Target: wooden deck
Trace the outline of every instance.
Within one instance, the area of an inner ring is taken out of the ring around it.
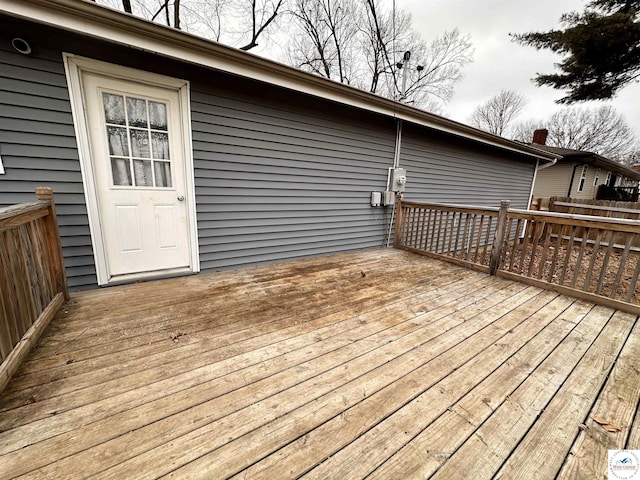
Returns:
[[[61,310],[0,399],[0,478],[42,479],[251,478],[403,479],[416,478],[606,478],[608,449],[640,449],[640,423],[637,412],[640,395],[640,328],[635,316],[405,252],[382,249],[227,272],[103,289],[75,295]],[[610,433],[589,417],[598,416],[622,430]]]

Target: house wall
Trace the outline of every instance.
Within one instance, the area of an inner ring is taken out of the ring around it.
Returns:
[[[574,162],[562,162],[555,165],[538,171],[536,177],[533,193],[533,198],[548,198],[554,196],[566,196],[569,190],[569,186],[574,166]]]
[[[394,121],[369,117],[321,102],[289,95],[289,101],[274,94],[269,98],[253,98],[221,82],[214,86],[195,80],[192,85],[192,119],[200,256],[203,269],[218,269],[384,245],[386,210],[370,208],[371,190],[383,190],[394,153]]]
[[[514,155],[499,153],[443,135],[426,134],[418,128],[409,126],[404,129],[401,149],[400,166],[407,169],[406,197],[413,200],[488,206],[499,206],[501,200],[511,200],[512,208],[527,208],[532,183],[535,164],[530,161],[517,161]]]
[[[51,186],[54,191],[69,287],[73,288],[96,283],[95,271],[80,166],[64,70],[59,51],[41,47],[31,56],[20,55],[13,50],[4,35],[0,39],[0,152],[6,174],[0,176],[0,205],[33,201],[35,188],[39,186]]]
[[[369,206],[370,192],[385,190],[388,168],[394,160],[395,120],[260,83],[152,57],[137,50],[103,44],[25,22],[8,19],[0,36],[0,150],[7,174],[0,176],[0,204],[4,205],[32,200],[35,186],[46,185],[53,187],[57,204],[65,263],[71,289],[92,288],[97,283],[80,167],[62,58],[63,51],[189,80],[191,84],[192,127],[198,233],[201,267],[204,271],[253,265],[385,245],[389,209]],[[407,197],[415,199],[496,205],[502,198],[511,198],[516,206],[526,206],[535,162],[515,154],[490,150],[415,126],[406,126],[400,165],[408,169]],[[33,54],[24,57],[10,48],[10,39],[18,33],[27,38],[42,39],[33,43]]]
[[[591,166],[587,166],[586,179],[582,192],[579,191],[580,179],[581,177],[582,165],[578,165],[576,169],[571,189],[570,197],[580,199],[592,199],[596,197],[597,188],[594,184],[594,180],[597,169]],[[601,179],[598,184],[605,182],[607,172],[601,169],[600,174]]]

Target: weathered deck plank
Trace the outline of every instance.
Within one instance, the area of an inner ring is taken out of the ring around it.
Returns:
[[[575,326],[591,309],[592,305],[576,302],[555,317],[549,307],[538,312],[540,316],[551,320],[512,356],[508,358],[495,370],[415,437],[371,475],[371,479],[400,478],[428,478],[454,453],[493,412],[509,398],[518,387],[545,359],[557,345],[558,340],[567,336]],[[503,342],[493,346],[501,347]]]
[[[640,435],[636,411],[640,394],[636,379],[640,329],[634,316],[404,252],[382,249],[286,263],[277,265],[112,288],[77,295],[61,311],[0,400],[0,479],[11,478],[290,478],[302,475],[308,478],[458,478],[467,472],[478,478],[527,476],[551,479],[564,464],[561,476],[574,477],[606,467],[606,448],[632,447]],[[576,429],[588,415],[600,412],[620,420],[625,432],[599,441]]]
[[[527,291],[515,296],[513,291],[506,289],[492,296],[493,302],[476,303],[474,308],[462,310],[469,319],[449,329],[443,324],[439,329],[443,332],[431,340],[373,370],[318,400],[299,409],[291,415],[264,425],[260,434],[265,435],[267,431],[277,432],[256,453],[265,456],[310,431],[316,429],[305,436],[303,442],[293,442],[289,456],[281,449],[270,464],[278,466],[272,471],[259,471],[260,476],[277,478],[297,475],[338,450],[352,438],[357,437],[360,431],[358,424],[368,425],[376,418],[406,402],[405,396],[414,394],[415,387],[420,388],[445,375],[455,360],[443,360],[454,356],[453,352],[473,351],[464,341],[483,325],[483,317],[501,314],[499,305],[508,300],[514,304],[519,304],[531,298],[536,292]],[[255,451],[256,432],[220,452],[205,456],[175,473],[187,477],[201,471],[214,478],[228,476],[245,467],[238,460],[239,453],[246,450]],[[414,389],[395,389],[395,382],[415,385]],[[338,410],[327,409],[323,402],[332,402],[339,406]],[[431,362],[434,355],[441,357],[440,362]],[[349,429],[344,428],[345,422],[349,423]]]
[[[469,475],[473,474],[474,478],[491,478],[512,453],[558,390],[612,315],[613,310],[597,307],[590,312],[547,358],[502,404],[444,464],[432,478],[460,478],[460,475]]]
[[[437,351],[427,357],[428,362],[397,383],[405,388],[397,389],[394,385],[346,412],[343,418],[336,418],[308,436],[307,441],[302,445],[293,445],[294,455],[290,457],[283,457],[281,462],[276,462],[274,471],[264,473],[277,476],[288,476],[289,472],[282,467],[305,469],[295,473],[303,473],[330,456],[329,460],[307,474],[308,478],[322,478],[328,474],[340,478],[353,474],[357,477],[363,477],[376,457],[383,454],[388,445],[382,445],[393,421],[383,421],[390,418],[401,416],[400,438],[407,435],[406,422],[414,424],[420,421],[415,415],[418,410],[421,416],[437,415],[439,405],[431,405],[442,392],[441,385],[449,375],[456,373],[495,340],[550,301],[554,297],[544,292],[523,303],[516,298],[504,302],[505,309],[492,308],[473,319],[487,328],[463,331],[464,340],[439,356]],[[423,411],[425,405],[429,405],[428,412]],[[367,448],[368,443],[374,448]]]
[[[559,474],[559,478],[603,478],[607,477],[607,450],[636,449],[640,447],[637,443],[626,446],[640,397],[640,370],[637,363],[640,358],[640,323],[635,321],[634,332],[625,344],[608,379],[606,384],[571,449],[571,454]],[[613,429],[609,431],[594,421],[593,417],[608,421],[610,425],[620,428],[619,433]]]
[[[317,350],[317,342],[305,351],[295,351],[290,355],[277,356],[259,363],[260,368],[237,373],[230,378],[219,378],[118,414],[127,427],[112,431],[106,430],[114,422],[108,417],[96,430],[103,442],[107,435],[113,439],[89,452],[65,459],[62,469],[80,472],[87,468],[96,468],[96,460],[87,465],[87,459],[103,451],[111,452],[119,460],[161,446],[160,452],[153,452],[161,458],[166,458],[165,449],[172,450],[176,442],[169,442],[184,435],[196,438],[188,449],[189,454],[196,452],[203,437],[208,438],[207,445],[211,445],[211,430],[219,441],[227,438],[221,434],[226,424],[234,431],[239,430],[242,420],[234,420],[244,416],[243,407],[255,411],[265,403],[283,408],[280,412],[275,408],[269,408],[266,414],[248,415],[253,422],[264,421],[266,415],[284,414],[298,401],[303,401],[312,394],[319,395],[325,389],[330,390],[350,378],[389,360],[425,337],[424,341],[439,334],[446,325],[414,322],[412,312],[404,316],[396,314],[396,319],[403,322],[388,328],[386,321],[382,333],[376,335],[347,337],[338,340],[346,345],[332,345],[329,355]],[[495,291],[488,284],[484,292],[478,290],[474,296],[465,286],[455,294],[440,297],[440,302],[445,302],[442,311],[438,307],[438,301],[433,299],[434,309],[424,314],[435,320],[444,313],[458,310],[464,303],[471,303]],[[83,437],[72,431],[68,434],[73,441],[68,445],[77,451],[95,446],[95,436]],[[148,454],[135,457],[129,474],[140,471],[140,462],[146,465]],[[106,453],[100,456],[99,467],[110,467],[110,456]],[[458,316],[449,321],[461,323],[465,317]],[[349,370],[344,374],[342,365],[350,361]],[[200,398],[199,404],[192,408],[193,398]],[[454,305],[450,296],[460,300]],[[26,435],[23,441],[27,441],[33,435]],[[287,401],[277,401],[278,395]],[[37,472],[42,476],[49,471]]]
[[[619,342],[619,338],[627,338],[633,326],[635,317],[627,313],[616,312],[576,366],[523,440],[512,453],[499,472],[502,478],[526,477],[533,479],[546,479],[555,477],[561,468],[571,444],[580,431],[579,426],[584,423],[623,345]],[[539,449],[540,444],[557,453],[551,458]]]

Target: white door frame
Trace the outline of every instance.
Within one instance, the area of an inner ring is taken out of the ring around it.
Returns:
[[[74,122],[90,228],[98,285],[105,285],[145,278],[165,276],[180,273],[200,272],[196,219],[195,188],[191,133],[190,90],[188,81],[125,67],[70,54],[63,53],[64,64],[69,91],[72,114]],[[190,266],[186,268],[117,276],[110,279],[100,218],[95,173],[91,160],[92,154],[88,133],[88,124],[83,100],[82,75],[85,71],[117,79],[172,89],[178,92],[180,112],[182,141],[184,162],[184,176],[186,183],[186,201],[190,255]]]

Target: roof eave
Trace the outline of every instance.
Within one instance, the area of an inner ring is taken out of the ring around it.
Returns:
[[[596,161],[597,164],[603,165],[607,168],[617,173],[623,174],[625,176],[631,179],[636,181],[640,181],[640,173],[630,168],[615,161],[611,160],[607,158],[594,153],[593,157]]]

